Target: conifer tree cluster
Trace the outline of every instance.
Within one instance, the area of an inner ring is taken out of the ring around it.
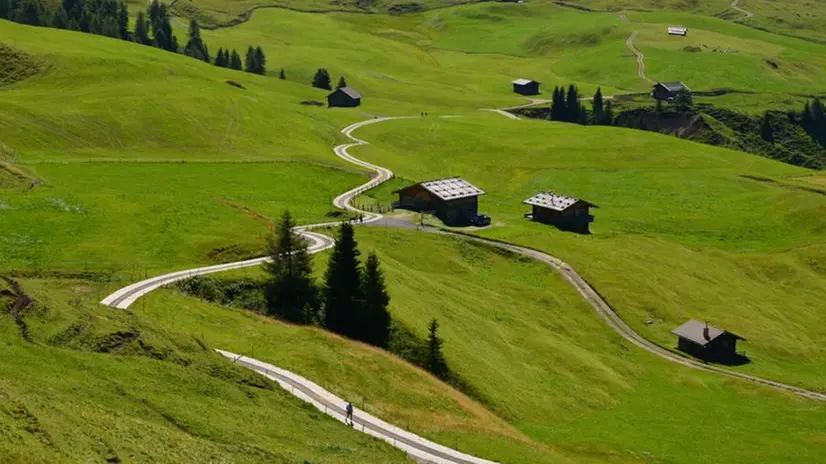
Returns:
[[[611,125],[613,121],[613,112],[610,100],[604,101],[600,87],[598,88],[592,100],[592,110],[590,113],[581,102],[578,89],[574,84],[568,86],[567,93],[564,87],[555,86],[553,94],[550,113],[550,119],[554,121],[576,123],[584,125],[590,124],[601,125]]]
[[[312,83],[312,87],[328,90],[332,90],[331,83],[331,79],[328,71],[324,68],[319,68],[314,75]]]
[[[266,58],[262,48],[260,46],[253,48],[251,45],[248,49],[244,61],[234,48],[231,53],[228,49],[219,49],[214,62],[215,66],[238,70],[243,70],[247,72],[263,75],[266,73]],[[280,78],[286,79],[286,75]]]
[[[381,347],[387,347],[390,331],[390,316],[387,308],[390,302],[377,254],[371,253],[363,268],[358,258],[360,254],[351,224],[343,223],[329,262],[322,291],[324,306],[324,326],[334,332]]]
[[[128,29],[129,17],[126,3],[118,0],[64,0],[58,3],[48,2],[41,0],[0,0],[0,18],[24,24],[74,30],[127,40],[131,37]]]
[[[312,261],[307,250],[307,243],[292,231],[296,225],[289,212],[285,212],[277,227],[276,235],[268,241],[268,251],[271,261],[265,268],[270,276],[266,292],[268,311],[271,315],[296,323],[319,323],[333,332],[380,347],[388,347],[390,332],[389,298],[378,256],[373,252],[362,266],[353,227],[348,223],[343,223],[327,267],[323,286],[319,290],[312,276]]]
[[[815,98],[811,103],[807,101],[801,115],[801,125],[806,132],[815,140],[826,148],[826,110],[822,102],[819,98]]]
[[[53,7],[53,3],[42,0],[0,0],[0,19],[6,19],[24,24],[74,30],[128,40],[144,45],[151,46],[173,52],[180,52],[188,56],[207,62],[212,62],[207,45],[201,36],[199,23],[194,19],[190,20],[187,42],[181,50],[171,25],[171,14],[168,5],[159,1],[152,1],[146,11],[141,11],[137,14],[133,31],[129,31],[129,14],[126,2],[118,0],[63,0]],[[264,75],[266,71],[266,59],[262,48],[249,46],[245,62],[237,52],[220,49],[214,60],[216,66],[224,67]],[[281,78],[286,79],[282,69]]]

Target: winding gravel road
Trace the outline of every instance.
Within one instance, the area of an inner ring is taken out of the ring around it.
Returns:
[[[569,282],[588,302],[609,327],[634,345],[662,358],[692,368],[724,375],[817,400],[826,401],[826,394],[820,393],[703,363],[682,356],[649,341],[629,327],[586,281],[568,264],[544,252],[512,244],[464,234],[435,230],[438,233],[484,243],[540,261],[548,265]],[[359,411],[357,423],[364,432],[380,438],[406,452],[421,462],[456,464],[491,464],[492,462],[465,454],[437,444],[393,426]],[[259,361],[217,349],[221,354],[274,380],[297,397],[312,404],[329,415],[339,420],[346,402],[308,380],[293,373]],[[337,156],[376,173],[368,182],[336,197],[333,202],[336,207],[361,214],[366,224],[382,220],[382,215],[359,210],[350,203],[356,196],[392,178],[393,174],[391,170],[357,159],[348,153],[349,148],[369,143],[352,136],[352,132],[367,125],[391,120],[413,118],[375,118],[348,126],[341,132],[353,142],[337,146],[333,149]],[[116,308],[126,309],[142,296],[164,285],[194,276],[259,265],[268,261],[267,257],[175,272],[150,278],[120,289],[103,299],[100,303]],[[335,240],[311,229],[339,224],[338,221],[298,227],[297,231],[310,242],[309,251],[315,253],[331,248]]]

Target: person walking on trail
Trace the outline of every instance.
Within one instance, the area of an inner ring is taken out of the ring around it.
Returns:
[[[346,423],[352,426],[354,425],[353,418],[353,414],[354,408],[352,402],[348,402],[348,403],[345,409],[346,410],[346,414],[345,423]]]

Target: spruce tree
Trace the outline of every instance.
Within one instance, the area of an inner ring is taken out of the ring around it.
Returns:
[[[253,47],[249,46],[245,56],[244,67],[245,72],[254,73],[257,66],[255,58],[255,53]]]
[[[150,5],[148,13],[153,39],[153,44],[157,47],[168,51],[177,52],[178,48],[178,43],[177,39],[173,33],[171,25],[171,20],[167,5],[154,0]]]
[[[144,12],[138,12],[136,19],[135,28],[134,32],[132,35],[133,40],[137,43],[145,45],[151,45],[151,40],[149,37],[149,25]]]
[[[69,29],[69,17],[62,5],[57,7],[52,18],[51,27],[62,29]],[[0,0],[1,3],[4,0]]]
[[[577,122],[582,125],[587,125],[589,122],[589,116],[587,110],[584,105],[585,104],[580,104],[579,106],[578,115],[579,119]]]
[[[18,23],[36,26],[48,24],[49,18],[45,16],[45,8],[40,0],[23,0],[14,5],[9,15],[11,20]]]
[[[566,111],[564,120],[568,122],[578,122],[580,119],[580,104],[578,95],[578,91],[575,85],[571,84],[568,89],[565,104]]]
[[[200,28],[197,20],[193,18],[190,22],[188,33],[188,40],[184,48],[184,54],[202,61],[209,62],[210,59],[207,47],[203,41],[200,34]]]
[[[770,143],[774,143],[774,135],[772,126],[770,121],[768,112],[764,114],[764,115],[761,121],[760,130],[760,135],[763,140]]]
[[[118,27],[118,33],[119,37],[123,40],[130,40],[129,27],[129,16],[127,4],[121,1],[118,5],[117,19]]]
[[[554,121],[564,121],[565,116],[566,112],[565,105],[564,90],[559,87],[555,87],[553,93],[551,110],[550,115],[550,119]]]
[[[10,19],[10,14],[12,10],[13,5],[12,4],[12,0],[0,0],[0,19]]]
[[[359,254],[352,225],[346,222],[341,225],[339,236],[334,246],[325,275],[325,282],[323,291],[324,311],[324,326],[334,332],[353,338],[357,336],[358,332],[357,322],[361,319],[361,310],[363,302],[361,292],[361,268],[358,258]]]
[[[225,65],[223,52],[223,48],[219,47],[218,51],[216,54],[215,59],[213,64],[217,67],[226,67]]]
[[[337,84],[336,89],[341,89],[339,88],[347,87],[347,84],[344,76],[341,76]]]
[[[428,335],[426,356],[425,363],[425,368],[439,378],[443,380],[447,378],[448,372],[447,366],[442,351],[443,342],[438,335],[438,322],[435,318],[430,321],[428,328]]]
[[[612,109],[612,104],[611,100],[607,100],[605,104],[603,117],[604,125],[609,125],[609,126],[613,124],[614,117]]]
[[[279,74],[279,79],[284,80],[286,80],[286,76],[284,68],[281,68]]]
[[[314,75],[312,85],[317,88],[331,90],[331,83],[329,74],[325,68],[319,68]]]
[[[811,107],[809,101],[806,101],[801,116],[801,124],[803,128],[807,131],[811,131],[812,127],[812,116]]]
[[[390,298],[386,288],[378,257],[375,253],[370,253],[367,260],[362,277],[363,308],[361,313],[363,317],[360,326],[365,329],[361,339],[366,342],[379,347],[386,347],[389,341],[390,327],[390,315],[388,309]]]
[[[264,54],[263,50],[259,45],[255,49],[254,53],[256,65],[254,72],[257,74],[264,75],[266,74],[266,58]]]
[[[318,291],[312,276],[312,259],[308,251],[306,241],[292,231],[296,225],[289,212],[285,210],[277,226],[276,234],[268,239],[267,253],[271,261],[265,265],[265,270],[270,276],[267,286],[266,295],[267,307],[270,314],[295,323],[311,323],[318,308]]]
[[[241,57],[235,49],[233,49],[230,57],[229,64],[229,68],[236,70],[242,70],[243,68]]]
[[[600,87],[599,86],[594,96],[592,102],[593,119],[593,123],[598,125],[603,124],[603,111],[604,107],[603,98]]]

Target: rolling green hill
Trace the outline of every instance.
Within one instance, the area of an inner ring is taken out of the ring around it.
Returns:
[[[73,461],[396,462],[405,458],[388,446],[345,429],[264,381],[211,355],[210,348],[235,350],[296,371],[379,416],[449,446],[503,462],[694,462],[713,458],[739,462],[787,462],[790,455],[812,463],[820,457],[824,436],[822,404],[668,363],[635,348],[611,332],[565,281],[538,264],[453,239],[420,233],[363,228],[357,233],[365,251],[377,250],[387,274],[394,318],[422,335],[431,316],[441,320],[448,362],[472,388],[470,397],[386,353],[311,328],[289,326],[236,309],[211,305],[168,289],[151,294],[125,313],[96,305],[104,293],[146,275],[260,255],[272,219],[288,206],[302,224],[325,220],[333,197],[367,178],[331,154],[344,125],[374,117],[431,114],[425,119],[377,123],[356,133],[372,143],[352,153],[398,172],[393,184],[459,174],[487,191],[481,206],[494,217],[494,227],[480,234],[544,249],[574,265],[636,331],[669,348],[675,343],[669,330],[689,318],[702,318],[741,334],[751,363],[736,369],[822,391],[826,374],[822,302],[825,295],[822,175],[765,159],[643,132],[508,119],[478,110],[525,103],[510,93],[510,79],[522,76],[540,79],[547,88],[575,82],[586,95],[601,86],[605,94],[646,91],[625,41],[634,30],[652,79],[681,79],[696,89],[731,87],[757,93],[722,96],[723,106],[758,108],[826,90],[826,46],[714,18],[718,3],[654,11],[592,13],[539,1],[522,4],[483,3],[400,15],[348,13],[315,14],[275,8],[259,9],[240,25],[203,32],[211,50],[261,44],[267,52],[269,74],[259,76],[217,68],[177,54],[101,37],[0,22],[0,56],[12,56],[16,65],[0,89],[0,275],[13,276],[36,302],[24,315],[32,342],[25,341],[13,315],[2,317],[0,423],[8,439],[0,448],[9,461]],[[582,197],[600,205],[591,236],[571,235],[524,221],[522,200],[543,188]],[[363,107],[341,110],[301,104],[324,99],[327,92],[309,86],[312,73],[323,66],[365,94]],[[261,3],[210,2],[176,3],[176,10],[217,23],[233,21]],[[295,8],[386,11],[393,3],[338,4],[303,2]],[[688,39],[665,38],[663,28],[676,22],[692,29]],[[370,194],[383,203],[392,199],[390,185]],[[3,283],[0,308],[9,308],[11,287]],[[262,276],[255,269],[225,276]],[[179,40],[185,36],[185,20],[176,23]],[[423,1],[422,9],[447,5]]]

